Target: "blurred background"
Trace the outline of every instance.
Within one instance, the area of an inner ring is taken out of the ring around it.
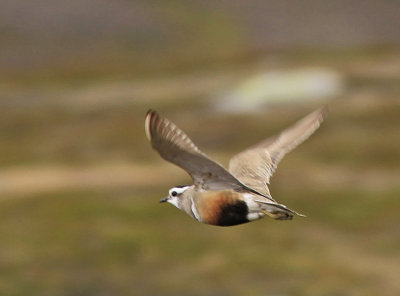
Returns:
[[[290,1],[257,0],[239,1],[179,0],[175,1],[105,0],[0,0],[0,295],[400,295],[400,78],[400,2],[388,0]],[[281,162],[269,188],[275,199],[308,216],[284,222],[266,219],[230,228],[221,228],[200,224],[171,206],[157,203],[173,185],[190,183],[189,177],[178,168],[164,161],[151,148],[144,134],[144,116],[149,107],[157,110],[181,126],[206,154],[226,165],[232,155],[289,125],[318,107],[328,104],[331,112],[319,131]]]

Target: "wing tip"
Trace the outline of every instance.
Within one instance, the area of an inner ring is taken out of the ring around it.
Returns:
[[[312,112],[308,115],[305,118],[304,116],[304,122],[315,123],[317,123],[318,127],[326,118],[329,112],[329,108],[328,105],[325,105],[321,107]],[[302,122],[303,120],[301,120],[298,122]]]
[[[329,106],[327,105],[325,105],[316,110],[319,113],[320,117],[320,121],[323,121],[327,116],[329,112]]]
[[[158,114],[155,110],[151,109],[149,109],[146,114],[145,121],[145,133],[147,138],[151,141],[152,137],[151,130],[151,124],[153,120],[152,119],[159,115]]]

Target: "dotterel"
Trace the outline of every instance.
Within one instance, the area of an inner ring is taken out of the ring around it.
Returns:
[[[234,156],[230,161],[228,171],[201,151],[186,134],[173,123],[152,110],[148,111],[145,121],[145,132],[153,148],[157,150],[161,157],[185,170],[191,177],[194,184],[187,186],[177,186],[169,190],[168,196],[160,201],[170,203],[200,222],[221,226],[230,226],[240,224],[259,219],[267,215],[272,218],[282,220],[292,219],[294,215],[302,215],[275,201],[270,194],[268,187],[270,179],[283,156],[308,138],[320,125],[326,113],[326,108],[321,108],[308,115],[280,133],[253,146]]]

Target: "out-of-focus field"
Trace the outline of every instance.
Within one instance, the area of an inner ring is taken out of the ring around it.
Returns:
[[[221,67],[132,80],[99,80],[81,84],[59,81],[49,84],[41,81],[9,83],[0,87],[0,271],[0,295],[385,295],[400,295],[400,52],[396,50],[374,50],[364,52],[294,53],[284,57],[286,67],[326,67],[345,75],[346,91],[330,103],[330,115],[320,130],[282,161],[270,187],[274,198],[309,217],[282,222],[266,219],[231,228],[218,228],[198,223],[169,205],[157,203],[171,186],[191,182],[183,171],[165,162],[152,150],[144,135],[143,122],[147,109],[155,108],[181,126],[205,152],[225,164],[233,154],[287,126],[320,105],[316,103],[274,106],[256,114],[233,115],[214,112],[212,102],[216,93],[233,85],[256,68],[254,60]]]

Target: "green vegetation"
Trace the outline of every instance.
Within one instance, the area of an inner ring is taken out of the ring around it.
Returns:
[[[373,295],[400,295],[400,232],[398,211],[400,207],[400,90],[393,62],[400,69],[399,53],[386,51],[360,55],[339,52],[340,57],[302,54],[288,56],[289,66],[311,65],[330,67],[344,74],[348,82],[347,91],[342,97],[332,101],[328,119],[314,136],[284,159],[272,181],[271,192],[277,200],[309,217],[284,222],[267,219],[231,228],[219,228],[198,223],[171,206],[157,203],[171,186],[188,182],[188,178],[177,168],[165,163],[150,148],[143,131],[143,119],[148,108],[155,108],[180,125],[206,153],[225,163],[231,155],[290,124],[317,106],[313,104],[294,106],[276,106],[255,116],[219,114],[212,111],[212,96],[192,89],[203,79],[229,76],[221,66],[217,73],[189,73],[196,81],[182,83],[185,77],[177,75],[164,84],[157,78],[138,81],[153,88],[153,95],[145,98],[119,99],[128,95],[112,93],[106,101],[96,102],[104,89],[97,85],[70,86],[26,85],[19,92],[9,91],[1,98],[0,135],[0,175],[9,184],[0,184],[0,271],[0,295]],[[253,60],[247,64],[242,61],[226,85],[254,69]],[[49,187],[28,181],[36,174],[50,170],[46,181]],[[96,174],[83,173],[73,179],[73,172],[86,169],[100,170],[106,177],[97,181]],[[133,173],[127,176],[115,163],[126,165]],[[172,89],[178,95],[172,99],[167,96]]]

